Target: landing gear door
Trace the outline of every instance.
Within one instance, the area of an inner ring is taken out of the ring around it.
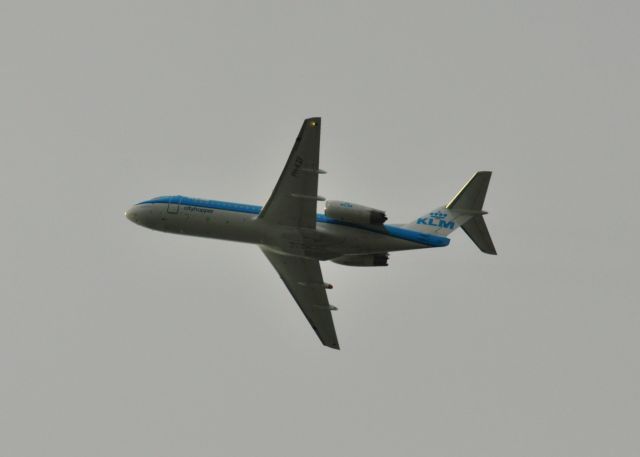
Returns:
[[[174,196],[170,198],[167,209],[167,213],[172,214],[178,214],[181,197],[179,196]]]

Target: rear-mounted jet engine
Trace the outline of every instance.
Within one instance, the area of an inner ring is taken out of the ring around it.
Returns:
[[[325,216],[344,222],[356,224],[365,224],[380,225],[384,223],[387,219],[385,212],[380,210],[348,202],[331,200],[326,202],[325,209]]]
[[[342,265],[353,266],[360,266],[364,267],[375,266],[388,266],[388,253],[378,253],[376,254],[352,255],[347,255],[332,259],[332,262],[337,263]]]

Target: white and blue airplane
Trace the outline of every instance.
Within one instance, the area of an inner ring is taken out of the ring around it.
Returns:
[[[324,281],[319,261],[326,260],[349,266],[387,266],[389,252],[449,246],[449,233],[461,227],[483,253],[497,254],[483,218],[483,205],[491,174],[487,171],[477,172],[449,203],[438,208],[406,224],[384,224],[387,219],[384,211],[344,201],[326,201],[324,214],[317,214],[317,202],[326,200],[318,195],[318,175],[326,173],[319,168],[319,155],[321,119],[317,117],[305,120],[281,175],[265,207],[180,196],[163,196],[144,201],[133,206],[124,215],[133,222],[150,229],[173,233],[257,244],[276,270],[322,343],[331,348],[340,349],[331,312],[337,309],[329,303],[326,290],[334,287]]]

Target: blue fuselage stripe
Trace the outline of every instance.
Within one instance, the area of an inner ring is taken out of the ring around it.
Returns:
[[[366,226],[348,223],[328,217],[322,214],[316,214],[316,222],[341,225],[374,232],[418,243],[435,247],[441,247],[446,246],[450,243],[450,238],[415,231],[392,225],[383,225],[383,230],[376,230]],[[228,211],[250,214],[258,214],[263,210],[261,206],[236,203],[213,200],[198,199],[184,196],[168,196],[156,198],[138,203],[138,205],[147,204],[173,204]]]

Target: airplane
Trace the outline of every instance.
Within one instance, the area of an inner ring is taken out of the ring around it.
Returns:
[[[125,215],[130,221],[147,228],[164,232],[257,244],[274,267],[323,345],[335,349],[340,349],[332,315],[337,308],[329,303],[326,290],[334,287],[324,281],[319,262],[329,260],[338,264],[363,267],[388,266],[389,252],[449,246],[451,232],[461,227],[482,252],[495,255],[496,251],[485,223],[483,206],[491,175],[490,171],[478,171],[448,203],[405,224],[387,224],[385,211],[345,201],[326,201],[324,214],[317,214],[317,203],[326,199],[318,195],[318,176],[325,173],[319,166],[321,117],[314,117],[304,120],[289,157],[270,197],[263,207],[259,206],[187,197],[179,195],[158,197],[140,202],[126,211]]]

